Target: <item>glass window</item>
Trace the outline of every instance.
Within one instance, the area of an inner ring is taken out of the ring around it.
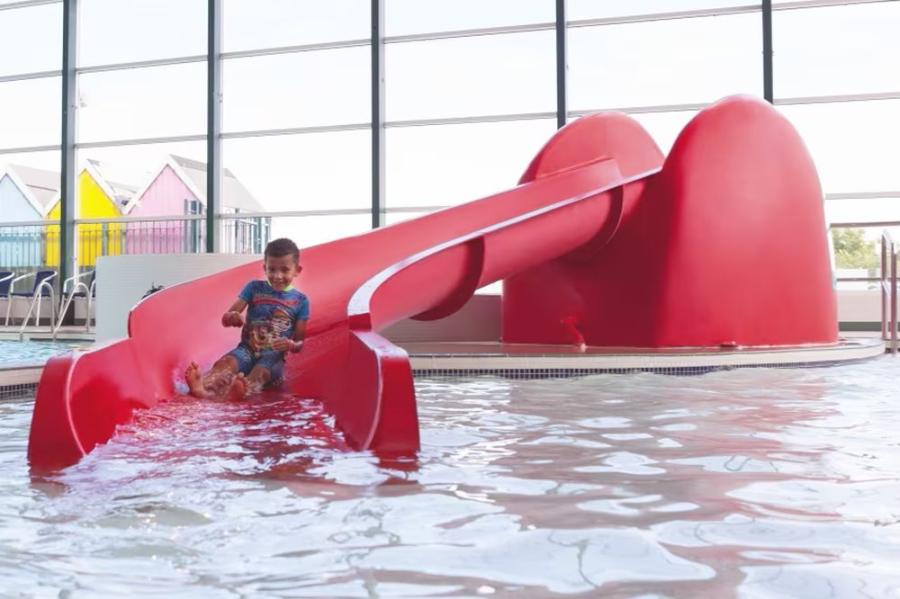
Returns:
[[[127,216],[135,220],[122,224],[82,223],[78,225],[78,263],[84,266],[92,266],[100,255],[203,252],[205,247],[205,220],[159,220],[165,218],[205,213],[206,173],[206,145],[203,141],[88,148],[80,149],[77,154],[78,176],[78,199],[75,212],[81,220]],[[252,237],[250,231],[259,231],[260,227],[247,225],[240,228],[242,244],[225,246],[225,251],[251,251],[257,247],[250,244],[260,236]]]
[[[228,52],[273,47],[309,44],[370,38],[370,1],[364,0],[223,0],[223,49]]]
[[[192,141],[190,142],[178,142],[83,148],[76,151],[77,163],[83,168],[87,162],[93,162],[106,178],[121,184],[123,189],[128,188],[139,190],[147,185],[152,177],[156,176],[169,157],[182,158],[205,164],[207,150],[205,141]]]
[[[816,165],[825,193],[882,191],[900,189],[900,171],[897,167],[898,146],[900,138],[900,100],[855,102],[809,105],[780,106],[779,110],[794,124],[810,151]]]
[[[385,24],[387,35],[394,36],[423,33],[551,22],[555,20],[555,0],[455,0],[451,2],[444,0],[390,0],[385,3]]]
[[[50,208],[58,193],[60,184],[61,153],[58,149],[53,151],[14,153],[0,153],[0,172],[8,166],[14,170],[24,184],[30,187],[30,192],[43,212]],[[41,220],[42,214],[34,213],[31,208],[18,203],[14,206],[5,203],[9,182],[0,180],[0,221],[34,221]]]
[[[385,214],[385,225],[391,225],[410,220],[423,216],[438,209],[432,209],[434,210],[416,211],[390,211]]]
[[[61,3],[0,11],[0,56],[4,57],[0,63],[0,76],[45,71],[59,70],[61,66],[62,38],[62,3]]]
[[[183,56],[204,55],[207,49],[207,0],[80,0],[79,5],[79,66],[88,66]]]
[[[46,210],[50,208],[57,196],[59,188],[59,172],[61,156],[59,151],[7,154],[0,153],[0,171],[7,165],[12,167],[22,183],[27,186],[36,205],[21,201],[21,195],[10,178],[0,177],[0,270],[20,269],[25,270],[34,270],[45,267],[52,262],[58,263],[58,242],[55,256],[48,254],[48,245],[52,249],[49,227],[43,223]]]
[[[364,47],[225,60],[223,70],[224,101],[223,108],[223,131],[234,131],[368,122],[370,118],[370,52],[368,46]]]
[[[44,170],[54,171],[58,173],[61,167],[61,152],[58,150],[49,150],[51,151],[28,152],[0,153],[0,168],[6,165],[19,165]]]
[[[84,142],[194,134],[203,134],[206,130],[206,63],[191,64],[90,73],[79,76],[79,142]]]
[[[630,115],[648,131],[662,152],[667,155],[677,137],[690,120],[696,115],[697,111],[682,111],[678,112],[644,113]]]
[[[360,234],[371,230],[371,214],[354,214],[352,215],[331,215],[296,217],[271,217],[271,239],[282,237],[287,237],[295,241],[299,247],[306,248],[323,243],[346,237]]]
[[[371,207],[371,133],[367,130],[248,138],[226,139],[223,143],[223,164],[250,189],[265,211],[297,211],[366,208]]]
[[[900,90],[900,38],[897,34],[897,28],[900,23],[900,2],[874,3],[798,10],[776,11],[773,18],[774,54],[773,76],[775,97],[792,97],[896,91]]]
[[[881,235],[884,230],[882,226],[870,227],[849,228],[839,227],[830,229],[830,237],[832,245],[834,275],[836,279],[876,277],[881,275]],[[878,289],[879,285],[877,281],[838,281],[838,288],[842,290],[851,290]],[[895,236],[900,228],[894,227],[889,229],[891,235]],[[826,203],[826,213],[830,204]]]
[[[703,9],[709,9],[738,6],[760,5],[762,3],[749,0],[630,0],[626,2],[618,2],[591,0],[568,0],[568,19],[572,20],[629,16]]]
[[[87,193],[102,194],[104,202],[79,202],[76,212],[80,218],[96,218],[110,216],[112,212],[134,216],[176,216],[183,213],[183,203],[185,199],[195,199],[184,197],[191,185],[201,193],[205,193],[205,181],[196,179],[197,173],[184,170],[186,179],[189,175],[195,178],[176,184],[173,179],[157,182],[148,193],[147,189],[163,169],[168,160],[184,160],[195,161],[205,170],[206,144],[202,141],[84,148],[77,151],[76,164],[80,175],[88,165],[103,181],[94,181],[90,192],[80,189],[86,178],[79,176],[77,180],[81,197],[87,198]],[[82,207],[92,213],[83,213]]]
[[[555,121],[549,120],[414,127],[388,128],[386,139],[386,182],[388,207],[433,206],[457,205],[514,187],[532,159],[556,130]]]
[[[883,198],[846,199],[826,200],[825,205],[826,217],[829,223],[900,221],[900,197],[881,197]],[[880,235],[881,229],[871,231]]]
[[[0,82],[0,147],[7,148],[59,144],[61,136],[61,114],[60,109],[61,77],[51,77],[36,79],[6,82]]]
[[[760,19],[758,14],[738,15],[578,28],[569,29],[570,107],[580,110],[607,107],[622,107],[711,102],[727,95],[741,93],[762,94],[762,72]]]
[[[521,33],[407,43],[387,44],[386,49],[386,108],[388,120],[404,120],[479,115],[555,111],[555,37],[552,31]]]

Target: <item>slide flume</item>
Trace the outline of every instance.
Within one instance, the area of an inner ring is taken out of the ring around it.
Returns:
[[[284,392],[323,400],[352,447],[395,455],[413,453],[419,448],[418,423],[409,361],[404,351],[377,334],[385,327],[405,317],[440,318],[460,308],[477,288],[581,248],[601,247],[613,235],[622,215],[626,188],[641,185],[660,169],[652,160],[625,169],[616,158],[602,157],[536,178],[499,194],[381,229],[301,250],[303,272],[294,284],[310,297],[312,312],[305,349],[286,361]],[[118,425],[129,421],[134,409],[147,408],[174,395],[174,383],[191,359],[208,365],[236,343],[237,331],[220,327],[219,314],[247,280],[262,277],[260,264],[253,263],[169,288],[147,298],[130,312],[128,337],[91,350],[50,359],[38,388],[28,452],[32,470],[51,470],[74,464],[99,444],[109,441]],[[294,238],[302,246],[302,230]]]

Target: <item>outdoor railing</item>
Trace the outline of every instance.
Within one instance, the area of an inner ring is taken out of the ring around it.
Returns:
[[[93,219],[79,219],[75,221],[75,237],[77,264],[80,270],[93,268],[100,256],[143,254],[201,253],[206,251],[206,215],[141,218],[129,217]],[[0,222],[0,270],[26,272],[44,268],[58,268],[59,261],[60,225],[52,221],[30,221],[26,222]],[[261,253],[271,235],[271,218],[264,216],[221,215],[218,219],[220,230],[220,251],[228,253]]]
[[[898,331],[897,324],[897,248],[889,232],[884,230],[881,237],[881,268],[880,281],[882,328],[882,339],[891,341],[890,351],[894,354],[898,352],[897,341]]]

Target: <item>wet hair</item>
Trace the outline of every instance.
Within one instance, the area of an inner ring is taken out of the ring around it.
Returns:
[[[295,263],[299,265],[299,250],[296,244],[291,240],[287,238],[281,238],[270,241],[266,246],[264,254],[264,258],[273,257],[280,257],[290,255],[294,257]]]

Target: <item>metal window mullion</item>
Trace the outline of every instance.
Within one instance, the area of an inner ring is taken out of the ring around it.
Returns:
[[[384,0],[371,0],[371,117],[371,140],[372,144],[371,169],[371,207],[372,229],[385,225],[385,170],[384,166],[385,138],[384,66],[385,62],[384,37]]]
[[[557,106],[557,128],[565,127],[568,118],[567,87],[568,76],[567,69],[567,0],[556,0],[556,20],[555,24],[556,58],[556,84]]]
[[[53,71],[49,71],[31,72],[0,76],[0,83],[6,83],[30,80],[53,78],[61,76],[62,71],[58,70]]]
[[[0,4],[0,11],[20,9],[52,4],[58,4],[63,2],[63,0],[24,0],[17,2],[13,2],[4,4]]]
[[[222,174],[221,153],[222,105],[221,47],[222,33],[222,0],[208,0],[207,98],[207,129],[206,133],[207,149],[206,222],[206,253],[212,253],[218,250],[218,236],[216,228],[216,215],[219,210]]]
[[[167,58],[104,64],[80,67],[76,70],[79,75],[106,72],[125,70],[135,70],[145,68],[151,68],[203,62],[207,59],[206,55],[192,55]]]
[[[76,180],[76,148],[75,143],[77,127],[77,81],[76,77],[77,49],[78,0],[65,0],[63,4],[62,78],[61,85],[62,123],[60,145],[61,153],[59,243],[59,281],[66,281],[75,271],[76,246],[75,242]]]
[[[762,35],[763,57],[763,97],[770,103],[774,103],[773,76],[773,36],[772,13],[772,4],[771,0],[762,0]]]

